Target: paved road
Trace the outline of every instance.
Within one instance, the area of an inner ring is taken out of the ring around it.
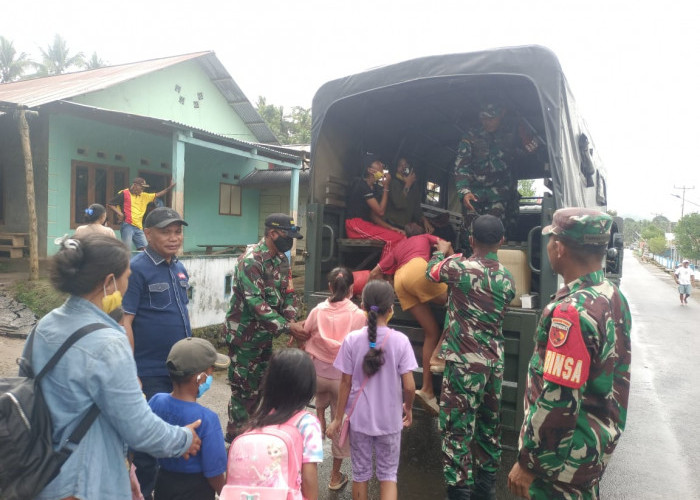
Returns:
[[[700,385],[696,376],[700,350],[700,336],[697,331],[700,320],[700,290],[696,290],[688,306],[680,306],[673,279],[654,266],[640,264],[630,253],[626,257],[622,289],[630,302],[633,320],[633,356],[631,396],[626,430],[602,481],[601,492],[605,499],[700,499],[700,477],[697,465],[700,459]],[[399,500],[438,500],[444,498],[440,467],[439,438],[436,422],[417,409],[414,413],[414,426],[403,436],[401,465],[399,473]],[[211,390],[200,401],[216,411],[225,424],[226,404],[229,393],[224,373],[217,373]],[[0,337],[0,367],[0,376],[16,372],[14,362],[24,341]],[[351,500],[350,486],[339,492],[330,492],[327,488],[330,459],[320,468],[319,479],[320,500]],[[498,499],[514,499],[505,488],[506,475],[515,459],[515,451],[505,450],[498,485]],[[514,446],[516,438],[513,432],[504,436],[505,444]],[[379,498],[376,483],[371,489],[370,498]],[[325,456],[330,457],[330,444],[327,439],[324,446]],[[342,470],[351,474],[349,459]]]
[[[700,479],[697,465],[700,458],[700,386],[697,375],[698,362],[700,358],[700,337],[697,332],[700,321],[700,290],[696,289],[687,306],[681,306],[674,282],[668,274],[651,265],[641,264],[628,253],[625,258],[622,288],[630,303],[633,319],[632,343],[633,347],[631,393],[626,430],[603,479],[601,491],[606,499],[700,499]]]

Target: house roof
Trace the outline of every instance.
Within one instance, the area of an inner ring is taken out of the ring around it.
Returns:
[[[298,164],[298,162],[308,162],[308,155],[305,151],[277,145],[257,144],[213,133],[202,129],[198,129],[188,125],[169,120],[105,109],[68,101],[58,101],[44,105],[56,111],[61,111],[85,118],[102,121],[117,125],[129,127],[162,134],[169,135],[176,130],[191,132],[193,137],[205,140],[210,143],[229,147],[268,158],[273,162],[276,160]]]
[[[204,51],[187,54],[118,65],[89,70],[15,82],[0,84],[0,105],[4,104],[14,108],[19,106],[32,108],[53,102],[67,100],[76,96],[101,90],[186,61],[195,60],[228,102],[232,109],[237,113],[259,142],[278,145],[278,140],[225,68],[212,51]]]

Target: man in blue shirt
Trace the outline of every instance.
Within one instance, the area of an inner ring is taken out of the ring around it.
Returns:
[[[183,226],[188,225],[175,210],[165,207],[154,209],[144,221],[144,230],[148,243],[146,250],[132,258],[129,285],[123,299],[124,325],[128,338],[134,350],[134,357],[144,393],[149,401],[155,393],[172,391],[173,387],[166,364],[168,353],[176,342],[192,335],[187,307],[188,275],[184,265],[175,257],[183,242]],[[145,498],[149,499],[155,480],[156,462],[151,456],[136,453],[134,459],[137,469],[137,475]]]

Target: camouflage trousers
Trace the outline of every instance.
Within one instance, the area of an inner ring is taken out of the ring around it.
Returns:
[[[599,493],[599,484],[596,484],[586,489],[577,488],[569,484],[557,482],[550,482],[540,478],[536,477],[529,488],[529,492],[531,500],[597,500],[600,498]]]
[[[503,362],[473,362],[469,363],[453,362],[448,360],[444,370],[440,407],[439,423],[442,437],[443,473],[447,486],[471,486],[474,482],[472,462],[480,469],[490,472],[496,472],[500,466],[501,454],[499,413],[500,409],[503,374]]]
[[[262,345],[252,343],[246,346],[238,346],[230,345],[229,354],[231,361],[228,371],[228,378],[231,389],[231,398],[228,405],[228,417],[229,421],[226,430],[227,440],[232,440],[236,436],[241,433],[241,429],[248,420],[258,401],[261,382],[272,354],[272,343],[270,337],[270,342]]]
[[[516,226],[519,213],[519,197],[512,200],[502,199],[485,202],[472,201],[475,211],[470,211],[466,207],[462,207],[463,221],[460,231],[460,248],[465,249],[469,249],[469,253],[465,252],[466,256],[472,253],[468,238],[471,233],[471,225],[475,219],[481,215],[488,214],[500,218],[504,226],[506,239]]]

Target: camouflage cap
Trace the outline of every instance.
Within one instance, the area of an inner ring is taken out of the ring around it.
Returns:
[[[544,235],[552,234],[560,236],[578,245],[589,245],[600,246],[607,245],[610,237],[610,232],[612,224],[612,218],[608,214],[592,209],[575,207],[558,209],[553,216],[553,223],[543,228],[542,233]]]
[[[504,111],[504,107],[502,104],[493,102],[482,103],[479,115],[481,117],[495,118],[499,116]]]

